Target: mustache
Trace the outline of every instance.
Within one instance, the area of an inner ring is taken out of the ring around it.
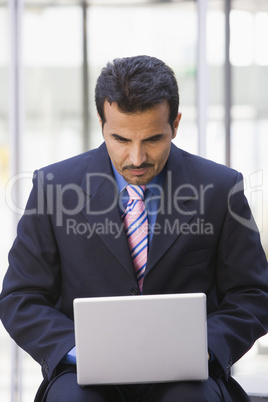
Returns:
[[[137,170],[146,168],[151,167],[154,165],[150,163],[143,163],[139,166],[132,165],[128,165],[124,167],[123,166],[123,170]]]

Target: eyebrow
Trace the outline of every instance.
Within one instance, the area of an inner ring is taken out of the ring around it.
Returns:
[[[112,137],[119,140],[124,141],[130,141],[130,140],[126,138],[115,133],[114,133],[110,135],[112,136]]]
[[[165,135],[163,134],[156,134],[151,136],[147,138],[146,137],[143,141],[145,142],[148,141],[152,141],[160,139]],[[115,133],[114,133],[110,135],[112,136],[112,137],[118,140],[124,141],[126,142],[130,142],[131,140],[122,136],[119,135]]]

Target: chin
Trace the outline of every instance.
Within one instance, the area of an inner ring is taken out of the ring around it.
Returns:
[[[152,181],[154,177],[155,176],[150,177],[146,177],[138,176],[140,177],[136,176],[138,177],[130,177],[132,178],[124,177],[124,178],[129,184],[138,185],[145,185]]]

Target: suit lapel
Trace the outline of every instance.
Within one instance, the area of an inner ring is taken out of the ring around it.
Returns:
[[[88,168],[88,172],[96,172],[86,174],[82,182],[81,187],[86,194],[86,202],[81,211],[90,225],[91,230],[95,232],[99,236],[110,251],[126,269],[132,277],[136,279],[132,261],[129,251],[128,245],[118,207],[118,191],[116,182],[113,175],[108,154],[104,143],[97,151]]]
[[[191,189],[191,183],[187,171],[183,162],[183,157],[181,151],[172,145],[170,155],[167,164],[167,168],[165,180],[163,187],[162,199],[155,226],[156,231],[152,238],[152,242],[150,247],[145,275],[149,273],[149,272],[162,256],[167,252],[178,237],[181,236],[181,228],[192,220],[193,216],[187,207],[187,203],[193,198],[193,193]]]

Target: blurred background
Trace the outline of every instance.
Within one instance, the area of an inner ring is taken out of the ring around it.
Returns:
[[[118,57],[146,54],[160,58],[173,68],[179,83],[180,91],[182,119],[175,144],[188,151],[230,166],[242,172],[245,179],[246,194],[260,230],[263,246],[268,254],[268,12],[268,0],[76,0],[0,0],[0,230],[0,278],[1,282],[7,267],[7,255],[15,236],[17,222],[23,211],[30,189],[33,170],[56,161],[67,158],[99,145],[102,141],[94,104],[94,86],[101,69],[108,61]],[[32,402],[41,378],[40,367],[29,357],[15,346],[0,323],[0,400],[4,402]],[[266,335],[234,367],[233,374],[250,393],[268,395],[268,343]]]

